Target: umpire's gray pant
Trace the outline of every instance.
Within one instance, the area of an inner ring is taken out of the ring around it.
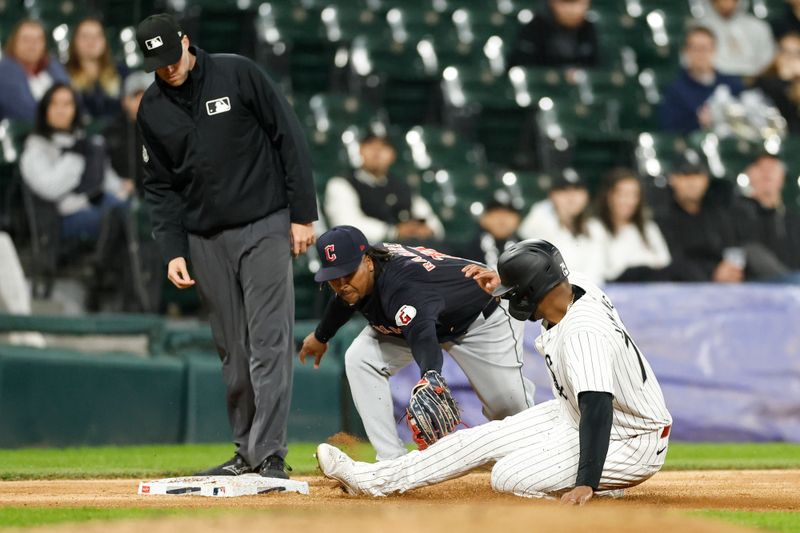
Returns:
[[[192,265],[200,296],[207,308],[214,340],[222,362],[229,418],[237,451],[254,469],[270,455],[286,456],[286,429],[292,391],[294,298],[289,236],[289,214],[286,208],[264,218],[240,227],[224,230],[210,237],[189,236]]]

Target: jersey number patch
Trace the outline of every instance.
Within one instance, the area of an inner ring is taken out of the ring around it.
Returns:
[[[407,305],[403,305],[398,311],[395,317],[396,325],[402,327],[408,325],[413,319],[416,315],[417,311],[413,306]]]

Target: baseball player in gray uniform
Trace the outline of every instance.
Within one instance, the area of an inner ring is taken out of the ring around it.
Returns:
[[[379,496],[405,491],[458,477],[483,464],[495,462],[490,480],[494,490],[527,497],[560,497],[566,503],[583,504],[596,494],[634,486],[656,474],[664,463],[672,421],[653,370],[630,336],[608,297],[597,287],[578,276],[570,276],[559,251],[547,241],[527,239],[501,254],[497,273],[477,267],[464,268],[467,276],[474,278],[483,289],[510,300],[509,312],[515,317],[542,321],[542,331],[535,343],[550,372],[554,398],[508,418],[450,434],[428,448],[396,459],[372,464],[355,462],[337,448],[322,443],[317,449],[317,458],[324,475],[340,482],[349,493]]]

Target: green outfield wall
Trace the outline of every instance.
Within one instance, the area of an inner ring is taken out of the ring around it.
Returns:
[[[0,447],[59,446],[162,443],[222,442],[230,440],[221,367],[207,326],[172,330],[155,318],[118,315],[87,319],[52,317],[0,317],[0,332],[32,330],[61,335],[146,335],[148,355],[120,352],[89,353],[53,346],[44,349],[0,344]],[[354,325],[333,342],[320,369],[300,365],[295,357],[292,409],[288,430],[289,440],[322,440],[343,429],[358,434],[364,434],[350,399],[344,375],[343,351],[358,329]],[[295,335],[298,345],[313,327],[311,323],[297,323]]]

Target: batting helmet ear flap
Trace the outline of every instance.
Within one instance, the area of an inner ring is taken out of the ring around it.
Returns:
[[[526,291],[527,292],[517,292],[510,298],[509,307],[509,314],[514,318],[521,321],[526,321],[532,318],[538,304],[539,303],[530,298],[530,293]]]

